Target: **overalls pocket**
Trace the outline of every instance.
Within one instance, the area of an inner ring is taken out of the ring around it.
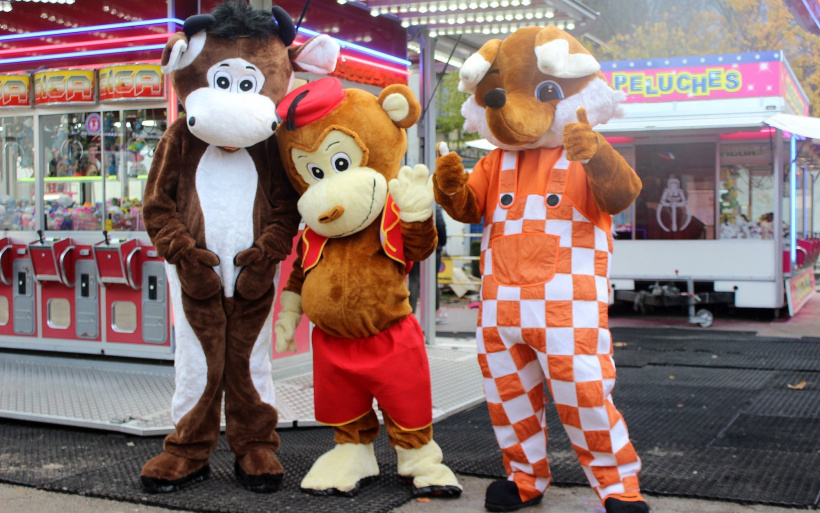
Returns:
[[[491,241],[492,259],[492,275],[497,283],[506,286],[522,286],[546,283],[552,279],[556,271],[557,259],[560,237],[542,233],[526,233],[499,237]]]

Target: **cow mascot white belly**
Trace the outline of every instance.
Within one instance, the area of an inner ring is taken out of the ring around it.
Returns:
[[[275,293],[274,280],[280,263],[290,252],[300,219],[296,206],[298,198],[283,171],[274,134],[277,125],[276,106],[292,86],[295,70],[325,74],[334,70],[339,51],[338,43],[324,34],[292,48],[296,32],[292,19],[277,5],[270,11],[254,9],[244,2],[226,1],[211,13],[186,19],[183,32],[171,37],[162,55],[163,72],[171,74],[172,83],[186,114],[173,122],[158,144],[145,189],[143,210],[147,232],[160,255],[165,259],[175,323],[175,389],[170,410],[176,430],[164,439],[163,452],[144,464],[140,480],[148,492],[170,492],[210,477],[209,459],[219,440],[222,397],[224,392],[227,442],[235,456],[234,470],[243,486],[258,493],[278,490],[284,470],[275,454],[280,442],[275,429],[278,417],[271,374],[272,307]]]

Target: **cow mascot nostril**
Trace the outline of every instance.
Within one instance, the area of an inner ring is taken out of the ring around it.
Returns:
[[[287,93],[297,70],[325,74],[334,70],[340,47],[332,38],[322,34],[292,48],[295,33],[294,21],[277,5],[270,11],[253,9],[243,0],[226,1],[209,14],[192,16],[184,22],[184,32],[170,37],[160,60],[186,112],[170,126],[159,142],[145,188],[143,209],[146,229],[158,253],[165,259],[174,316],[176,381],[170,414],[177,430],[165,438],[163,452],[143,465],[140,481],[148,492],[170,492],[210,477],[209,459],[219,440],[222,396],[224,387],[228,443],[235,457],[234,470],[243,486],[255,492],[273,492],[280,487],[284,471],[275,454],[279,444],[271,369],[273,281],[280,262],[289,254],[298,226],[297,195],[284,174],[274,133],[277,123],[276,106]]]
[[[612,250],[611,215],[627,209],[641,191],[640,179],[619,153],[592,127],[619,114],[618,104],[626,95],[611,88],[604,80],[594,57],[571,35],[553,26],[520,28],[504,40],[492,39],[466,60],[459,73],[459,89],[471,95],[462,107],[466,130],[477,131],[497,147],[466,173],[459,156],[441,145],[434,175],[436,200],[452,218],[465,223],[485,222],[480,264],[482,308],[477,331],[478,350],[490,415],[509,478],[493,482],[486,491],[485,506],[490,511],[513,511],[539,503],[550,482],[543,390],[546,383],[580,462],[607,513],[648,513],[638,482],[640,462],[627,433],[626,424],[610,398],[616,379],[607,314],[609,290],[608,276]]]

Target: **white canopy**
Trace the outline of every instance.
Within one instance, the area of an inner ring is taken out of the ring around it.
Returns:
[[[820,118],[794,115],[782,113],[778,113],[763,121],[769,125],[787,132],[808,138],[820,140]]]

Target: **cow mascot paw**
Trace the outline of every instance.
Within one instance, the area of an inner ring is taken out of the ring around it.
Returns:
[[[398,454],[398,473],[411,481],[416,495],[455,498],[463,490],[455,475],[442,462],[441,451],[432,436],[432,403],[429,367],[422,331],[409,306],[406,273],[413,262],[425,259],[435,251],[437,238],[433,215],[433,188],[428,169],[422,165],[401,167],[407,144],[405,129],[416,123],[421,108],[408,86],[389,85],[378,97],[359,89],[342,89],[340,81],[326,77],[291,91],[278,109],[283,122],[278,131],[280,150],[290,179],[300,196],[298,207],[306,226],[297,249],[297,259],[282,297],[282,311],[275,325],[278,351],[293,348],[293,332],[303,312],[315,326],[312,333],[315,420],[334,427],[335,447],[317,459],[301,483],[302,491],[316,495],[352,495],[380,474],[372,444],[380,430],[380,421],[372,406],[377,399],[390,442]]]

